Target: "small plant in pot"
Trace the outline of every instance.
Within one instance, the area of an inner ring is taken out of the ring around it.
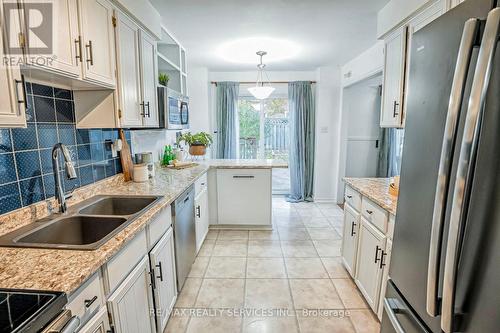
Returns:
[[[206,148],[210,146],[213,142],[213,139],[211,135],[205,132],[201,132],[194,134],[189,133],[191,132],[186,132],[178,137],[177,144],[180,144],[181,142],[185,142],[185,144],[189,145],[189,151],[190,155],[195,156],[202,156],[206,154]]]
[[[159,84],[164,85],[162,86],[167,86],[169,81],[169,76],[165,73],[160,73],[158,77]]]

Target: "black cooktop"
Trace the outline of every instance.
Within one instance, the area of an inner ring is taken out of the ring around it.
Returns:
[[[60,292],[52,292],[6,289],[0,289],[0,333],[9,332],[37,332],[45,326],[61,312],[67,301],[65,294]]]

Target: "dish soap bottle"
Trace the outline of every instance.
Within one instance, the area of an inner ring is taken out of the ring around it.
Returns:
[[[171,147],[168,145],[166,145],[165,148],[162,161],[162,165],[167,166],[168,166],[171,158]]]

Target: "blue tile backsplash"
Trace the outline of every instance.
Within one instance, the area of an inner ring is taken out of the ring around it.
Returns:
[[[51,154],[52,148],[58,142],[65,144],[68,148],[75,164],[78,177],[74,180],[67,180],[63,167],[61,173],[61,177],[65,191],[70,191],[81,186],[87,185],[122,172],[120,159],[112,157],[110,141],[118,138],[118,129],[76,129],[73,95],[72,91],[33,83],[26,82],[27,100],[27,128],[0,129],[0,214],[8,212],[52,197],[55,193]],[[130,135],[126,133],[130,145]]]

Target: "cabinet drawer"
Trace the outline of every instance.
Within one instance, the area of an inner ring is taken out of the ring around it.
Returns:
[[[364,216],[367,221],[371,223],[384,233],[387,231],[388,217],[388,212],[376,204],[368,198],[363,197],[362,202],[361,208],[361,212],[362,216]]]
[[[109,289],[111,293],[137,264],[147,253],[147,244],[145,231],[143,230],[132,240],[117,254],[107,263],[107,271],[109,283]]]
[[[207,188],[207,173],[204,173],[195,183],[195,197],[199,195],[203,190]]]
[[[361,194],[348,185],[346,185],[345,192],[345,202],[358,211],[360,211],[361,207]]]
[[[149,240],[150,244],[149,244],[151,249],[171,226],[172,224],[171,206],[169,205],[168,207],[164,208],[154,220],[149,224],[148,231]]]
[[[218,224],[259,225],[271,225],[271,169],[221,169],[217,171],[218,209]]]
[[[101,280],[98,271],[77,290],[77,291],[70,295],[68,304],[65,307],[70,310],[73,316],[78,316],[80,320],[80,325],[84,325],[104,302],[104,298]]]

